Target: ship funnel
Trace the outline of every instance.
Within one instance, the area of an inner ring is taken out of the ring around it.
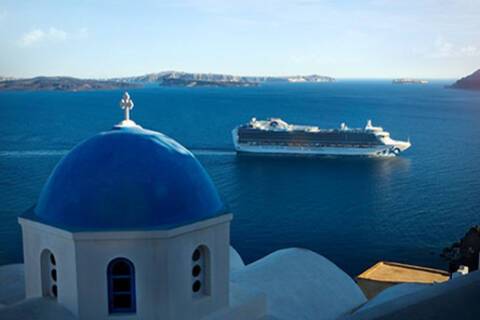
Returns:
[[[373,121],[369,120],[367,122],[366,128],[369,129],[373,127],[372,122]]]

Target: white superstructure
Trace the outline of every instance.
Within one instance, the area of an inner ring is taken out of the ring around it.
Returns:
[[[281,119],[277,118],[272,118],[265,120],[258,120],[253,117],[249,123],[236,127],[232,132],[234,145],[237,152],[246,153],[273,154],[312,155],[345,155],[387,157],[395,156],[408,149],[411,145],[410,141],[403,141],[393,140],[388,132],[379,127],[373,126],[370,119],[364,128],[350,128],[343,122],[338,129],[322,129],[316,126],[296,125],[289,124]]]

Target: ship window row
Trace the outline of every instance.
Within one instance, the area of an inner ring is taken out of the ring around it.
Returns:
[[[262,139],[295,139],[318,140],[362,140],[373,141],[378,140],[377,136],[373,134],[369,133],[359,133],[337,132],[314,133],[308,132],[271,132],[249,131],[239,131],[239,138]]]
[[[266,141],[260,141],[240,140],[239,143],[254,145],[263,145],[267,146],[270,145],[283,146],[316,147],[357,147],[362,148],[362,147],[366,148],[375,146],[380,144],[378,143],[360,143],[344,142],[322,143],[316,143],[296,141],[294,142],[286,142],[270,141],[264,140]]]
[[[350,141],[369,142],[373,142],[380,141],[375,137],[366,137],[364,138],[356,136],[354,137],[343,137],[339,136],[331,137],[316,137],[294,136],[289,136],[285,137],[268,135],[270,136],[258,136],[244,135],[240,135],[238,139],[245,140],[263,140],[286,141],[310,141],[314,142],[318,141],[319,142],[324,141],[328,142],[333,141]]]
[[[273,143],[308,143],[339,144],[345,144],[343,143],[350,144],[379,144],[382,142],[378,141],[373,141],[351,140],[348,141],[344,140],[332,140],[328,141],[316,140],[317,141],[298,139],[249,139],[241,138],[240,137],[239,142],[257,142],[262,143],[260,142]]]

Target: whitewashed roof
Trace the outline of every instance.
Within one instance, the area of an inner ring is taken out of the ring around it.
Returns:
[[[236,285],[248,289],[263,292],[267,297],[267,312],[273,319],[334,319],[365,303],[366,299],[360,288],[347,274],[327,259],[320,255],[308,250],[295,248],[277,251],[231,274],[231,282]]]
[[[21,301],[25,299],[25,292],[24,269],[24,264],[11,264],[7,265],[0,266],[0,305],[10,305]]]
[[[237,251],[232,247],[230,245],[230,272],[234,271],[239,270],[245,267],[245,265],[241,257]]]

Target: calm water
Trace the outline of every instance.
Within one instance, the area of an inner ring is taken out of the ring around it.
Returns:
[[[133,118],[142,126],[168,134],[195,152],[212,177],[225,201],[235,215],[232,227],[232,243],[248,263],[276,249],[295,246],[309,248],[326,256],[353,276],[380,259],[447,268],[438,255],[442,248],[461,237],[470,226],[480,222],[480,93],[443,89],[444,82],[435,82],[425,86],[407,86],[391,85],[389,81],[341,81],[331,84],[308,84],[264,86],[256,88],[149,88],[130,91],[135,103]],[[34,204],[45,180],[61,156],[78,142],[110,127],[121,119],[122,114],[117,105],[121,91],[70,93],[60,92],[0,93],[0,264],[22,261],[20,229],[16,221],[17,215]],[[315,124],[325,127],[335,127],[344,121],[351,127],[364,126],[368,118],[389,130],[394,138],[403,139],[410,137],[414,146],[399,158],[386,159],[277,158],[237,157],[232,150],[230,131],[234,126],[249,120],[253,116],[260,118],[277,116],[294,123]]]

